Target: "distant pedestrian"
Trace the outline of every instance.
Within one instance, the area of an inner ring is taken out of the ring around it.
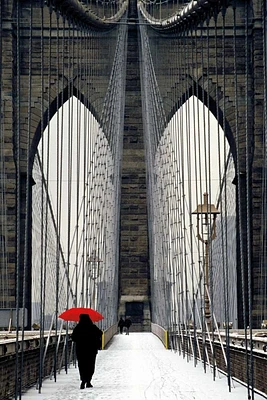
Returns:
[[[130,327],[132,324],[131,320],[130,319],[126,317],[124,324],[125,324],[126,331],[126,335],[129,335],[129,331]]]
[[[125,325],[125,322],[123,318],[121,316],[120,319],[118,323],[119,331],[120,329],[120,334],[124,333],[123,332],[123,329]]]
[[[72,335],[72,339],[76,344],[76,352],[81,382],[80,389],[84,389],[86,384],[87,389],[88,388],[92,387],[91,380],[95,370],[95,366],[96,356],[102,344],[102,336],[103,332],[95,325],[94,325],[88,314],[81,314],[79,322],[74,329]]]

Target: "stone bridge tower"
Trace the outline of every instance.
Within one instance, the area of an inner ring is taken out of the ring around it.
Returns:
[[[26,308],[30,309],[31,255],[31,235],[29,213],[31,199],[26,199],[27,188],[34,184],[29,173],[38,143],[43,130],[60,105],[70,97],[70,87],[99,120],[103,112],[104,99],[108,90],[116,46],[117,34],[111,30],[107,35],[100,34],[85,54],[77,54],[84,46],[76,46],[76,41],[83,40],[78,34],[69,41],[66,36],[63,49],[60,33],[62,25],[57,28],[57,14],[47,7],[43,7],[44,17],[42,27],[40,3],[27,0],[21,2],[10,0],[1,2],[2,24],[2,45],[5,49],[0,70],[2,83],[1,88],[1,130],[4,149],[1,162],[5,165],[1,183],[1,190],[5,197],[1,205],[1,224],[3,228],[0,242],[5,255],[0,261],[0,269],[6,273],[8,284],[4,289],[3,297],[12,307],[21,302],[22,288],[17,285],[19,274],[26,285]],[[226,34],[223,38],[222,12],[218,16],[217,27],[221,34],[215,49],[215,26],[212,18],[209,25],[201,27],[202,36],[206,38],[209,31],[210,47],[205,40],[194,40],[186,28],[181,40],[173,33],[161,35],[152,28],[149,32],[149,42],[159,90],[167,124],[180,105],[191,95],[197,91],[215,115],[218,105],[220,125],[224,128],[236,162],[238,153],[240,160],[240,196],[243,200],[240,205],[239,220],[237,224],[237,237],[243,236],[246,249],[237,248],[238,290],[240,295],[241,258],[251,266],[252,304],[255,326],[259,313],[259,303],[264,295],[263,281],[267,275],[265,266],[262,277],[260,273],[261,203],[264,169],[264,147],[265,143],[263,74],[263,38],[262,1],[258,0],[247,2],[236,0],[238,85],[236,94],[233,83],[235,78],[234,65],[232,26],[232,15],[228,26],[226,13]],[[147,329],[150,319],[150,290],[145,156],[143,134],[141,103],[137,13],[135,0],[130,2],[128,14],[128,39],[124,136],[122,169],[121,213],[120,300],[119,314],[128,315],[135,321],[137,329]],[[32,35],[34,54],[32,67],[29,72],[30,8],[31,4],[34,12]],[[67,73],[57,61],[68,50],[73,56]],[[95,60],[91,78],[85,81],[82,72],[88,67],[84,63],[87,58]],[[248,38],[245,37],[244,19],[244,3],[249,4]],[[185,50],[183,59],[177,67],[175,53],[181,43]],[[32,83],[31,110],[25,110],[29,95],[28,86],[29,75]],[[235,122],[236,95],[241,110],[237,126]],[[223,54],[223,49],[227,49],[227,63],[223,67],[221,55],[217,60],[217,54]],[[26,219],[29,223],[28,238],[24,236]],[[251,248],[247,248],[247,231],[250,231]],[[244,41],[248,39],[248,58],[244,51]],[[245,195],[250,187],[250,203],[246,203]],[[203,54],[203,66],[195,61]],[[246,291],[248,287],[250,277],[246,274]],[[241,308],[239,314],[241,326],[243,317]],[[40,61],[44,64],[42,76],[40,69]],[[244,87],[248,96],[245,104]],[[247,206],[251,218],[247,220]],[[185,72],[190,64],[190,74]],[[248,133],[248,141],[245,134],[245,126]],[[26,143],[30,143],[28,155]],[[191,50],[195,56],[192,63]],[[176,78],[172,74],[176,69]]]

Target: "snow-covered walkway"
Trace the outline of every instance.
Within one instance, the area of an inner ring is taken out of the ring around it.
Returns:
[[[248,398],[247,389],[235,382],[231,392],[229,393],[226,379],[222,374],[214,383],[212,375],[209,371],[205,374],[201,365],[194,368],[192,361],[188,362],[176,353],[165,349],[159,339],[151,333],[130,333],[130,335],[116,335],[107,350],[100,351],[97,357],[96,370],[92,380],[93,388],[81,390],[79,389],[80,383],[78,369],[72,367],[66,375],[64,371],[59,375],[56,383],[51,380],[44,380],[41,395],[34,389],[29,390],[21,399],[25,400],[37,399],[42,400],[107,400],[164,400],[168,399],[191,400],[244,400]],[[264,400],[263,396],[255,395],[254,400]]]

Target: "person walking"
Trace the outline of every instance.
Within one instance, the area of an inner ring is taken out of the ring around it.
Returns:
[[[124,333],[123,332],[123,329],[125,325],[125,322],[123,318],[121,316],[120,319],[118,323],[119,331],[120,329],[120,334]]]
[[[129,330],[132,323],[130,319],[126,317],[124,324],[125,324],[126,331],[126,335],[129,335]]]
[[[80,389],[84,389],[86,384],[87,388],[93,387],[91,383],[91,380],[95,370],[96,355],[97,355],[99,349],[101,349],[102,341],[102,336],[103,332],[95,325],[94,325],[88,314],[80,314],[79,322],[74,329],[72,335],[72,339],[76,344],[76,353],[81,382]]]

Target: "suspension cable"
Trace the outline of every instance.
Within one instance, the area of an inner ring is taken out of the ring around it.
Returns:
[[[16,147],[15,149],[16,171],[16,185],[17,189],[16,196],[16,210],[17,208],[16,223],[17,228],[16,235],[17,248],[16,257],[16,356],[15,379],[15,400],[21,396],[21,371],[19,371],[19,335],[20,297],[20,271],[21,249],[21,224],[20,220],[21,210],[21,184],[20,167],[21,163],[20,150],[20,106],[21,102],[20,83],[20,2],[21,1],[17,0],[16,5],[16,31],[17,39],[16,46],[17,68],[17,74],[16,95],[17,101],[16,124],[15,143]]]
[[[43,290],[44,286],[43,278],[45,265],[44,258],[45,260],[44,253],[46,247],[43,246],[43,240],[41,240],[41,249],[40,272],[40,306],[39,329],[40,349],[39,356],[40,360],[39,367],[39,374],[37,383],[37,387],[39,394],[41,391],[43,377],[44,349],[44,295],[45,291]],[[40,34],[41,38],[41,52],[40,56],[41,64],[41,76],[40,80],[41,82],[41,110],[40,114],[41,119],[40,123],[41,131],[42,133],[44,130],[44,7],[42,1],[40,7],[41,30]],[[44,223],[44,184],[41,187],[41,233],[43,231]],[[41,142],[41,159],[43,163],[44,157],[44,139]],[[42,233],[41,238],[45,235]]]
[[[30,186],[30,149],[31,117],[32,117],[31,112],[32,84],[32,25],[33,21],[32,14],[32,3],[30,6],[30,20],[29,43],[28,70],[29,68],[28,81],[28,106],[27,115],[28,121],[26,143],[26,177],[25,182],[26,186],[25,195],[25,217],[24,246],[24,256],[23,275],[22,298],[22,313],[21,336],[21,348],[20,371],[23,371],[24,361],[24,350],[25,328],[25,314],[26,306],[31,306],[31,301],[28,300],[26,305],[26,296],[27,294],[29,297],[29,290],[26,289],[26,283],[28,280],[30,264],[29,255],[29,232],[30,210],[30,200],[29,196]],[[22,391],[22,379],[20,379],[19,399],[21,399]],[[30,310],[27,311],[31,314]]]
[[[248,122],[249,116],[249,62],[250,58],[249,49],[249,31],[248,33],[249,25],[249,5],[247,2],[245,5],[245,57],[246,61],[245,66],[245,85],[246,113],[245,124],[246,146],[246,202],[247,224],[247,264],[248,286],[248,310],[249,332],[250,354],[250,366],[248,378],[248,390],[250,386],[251,389],[252,400],[254,400],[254,373],[253,352],[252,329],[252,276],[251,253],[252,252],[251,245],[251,197],[250,188],[251,182],[250,153],[251,149],[250,142],[250,131],[251,129]]]

